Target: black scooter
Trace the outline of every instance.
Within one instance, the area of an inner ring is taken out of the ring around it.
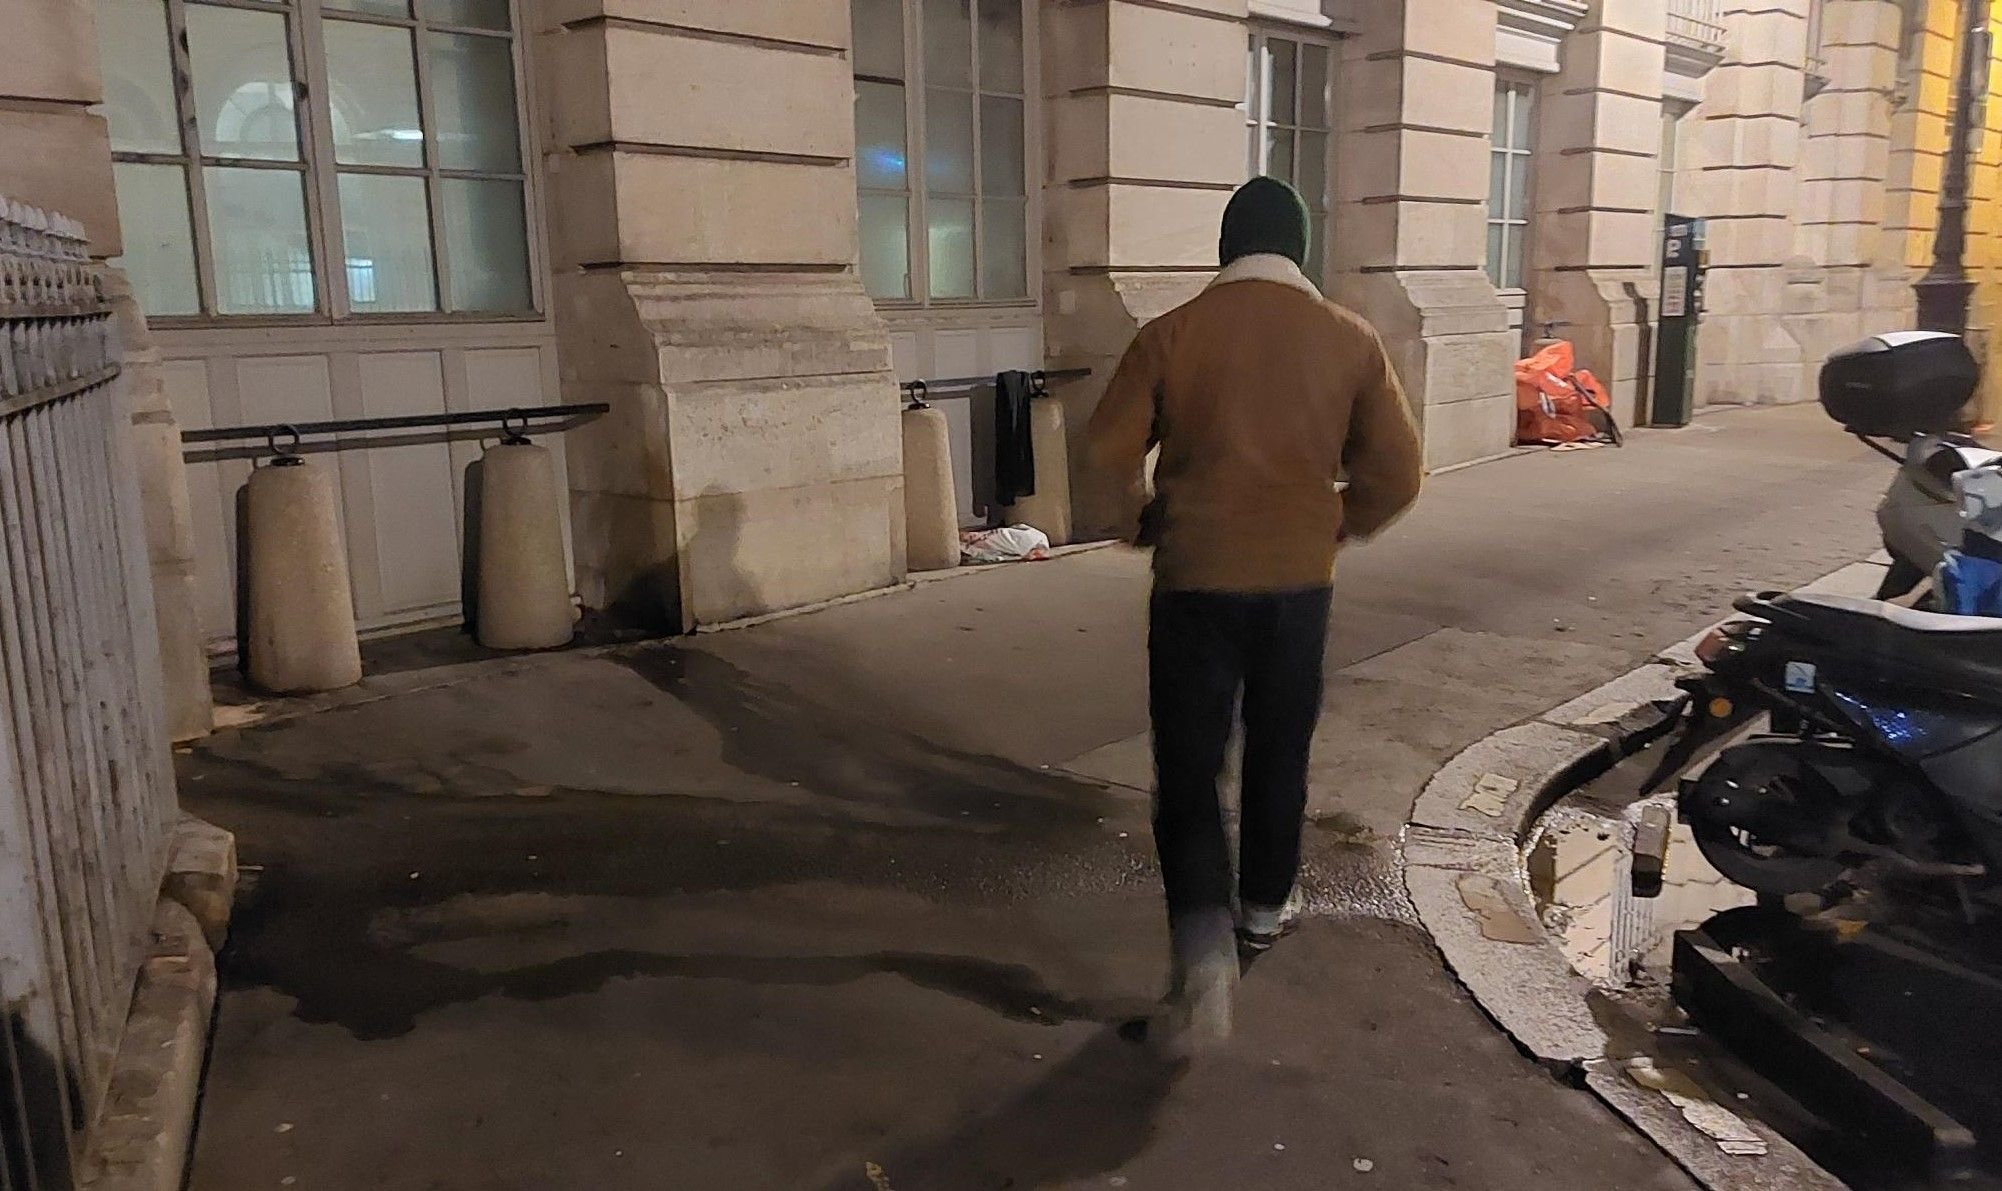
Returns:
[[[1677,805],[1705,856],[1726,878],[1772,898],[1816,892],[1831,902],[1854,890],[1950,888],[1967,914],[1981,901],[2002,907],[2002,619],[1950,616],[1839,596],[1763,594],[1738,601],[1743,618],[1714,631],[1698,649],[1706,672],[1681,684],[1689,696],[1688,719],[1668,758],[1684,757],[1760,711],[1769,717],[1770,731],[1727,748],[1698,776],[1683,782]],[[1885,336],[1830,357],[1820,377],[1823,405],[1852,432],[1902,438],[1943,429],[1971,397],[1979,371],[1958,338]]]

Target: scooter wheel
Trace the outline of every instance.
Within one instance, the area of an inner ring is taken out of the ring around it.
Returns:
[[[1757,741],[1726,750],[1700,776],[1684,784],[1678,807],[1706,860],[1730,881],[1772,898],[1821,891],[1841,881],[1850,868],[1844,860],[1812,851],[1814,842],[1828,837],[1831,827],[1846,817],[1842,799],[1811,766],[1801,763],[1792,741]]]

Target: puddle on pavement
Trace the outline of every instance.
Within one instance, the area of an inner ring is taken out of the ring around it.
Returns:
[[[1597,985],[1613,991],[1666,984],[1675,932],[1700,925],[1718,912],[1756,902],[1754,893],[1729,882],[1706,861],[1687,826],[1675,821],[1672,789],[1639,801],[1630,801],[1652,759],[1651,751],[1615,768],[1597,781],[1564,798],[1541,819],[1525,852],[1525,864],[1542,922],[1576,970]],[[1631,879],[1632,840],[1642,809],[1651,806],[1665,807],[1673,824],[1659,893],[1649,898],[1635,895]]]

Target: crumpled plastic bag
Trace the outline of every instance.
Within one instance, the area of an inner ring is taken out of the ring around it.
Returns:
[[[2002,562],[1958,550],[1949,550],[1939,565],[1936,581],[1942,611],[1951,615],[2002,617]]]
[[[1569,341],[1553,341],[1515,365],[1517,419],[1516,444],[1521,445],[1556,445],[1610,439],[1610,404],[1602,385],[1590,371],[1575,367],[1575,349]]]
[[[962,532],[962,562],[969,564],[991,564],[1008,562],[1041,560],[1049,557],[1050,541],[1044,532],[1026,524],[993,529]]]

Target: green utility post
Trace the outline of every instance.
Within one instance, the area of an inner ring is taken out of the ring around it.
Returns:
[[[1687,426],[1693,416],[1697,329],[1701,314],[1704,261],[1704,220],[1671,214],[1666,216],[1661,261],[1661,287],[1658,307],[1653,396],[1647,424],[1659,427]]]

